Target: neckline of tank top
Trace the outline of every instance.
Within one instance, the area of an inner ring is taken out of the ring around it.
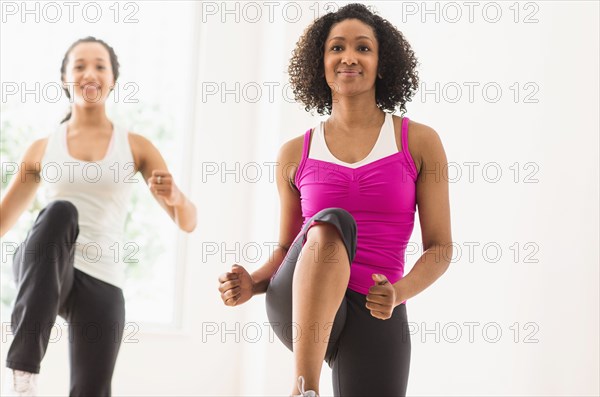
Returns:
[[[59,128],[60,128],[60,133],[62,145],[65,152],[68,157],[73,160],[83,163],[101,163],[107,160],[112,154],[114,150],[114,143],[116,136],[117,131],[117,127],[114,122],[111,122],[112,126],[112,131],[110,140],[108,146],[104,155],[102,159],[90,161],[84,160],[79,159],[71,155],[68,148],[67,133],[67,127],[66,123],[62,123]]]
[[[318,126],[319,131],[316,133],[319,135],[318,139],[321,139],[325,151],[332,161],[315,158],[310,157],[310,150],[307,159],[332,164],[346,168],[356,170],[367,166],[371,164],[380,162],[382,160],[403,154],[403,150],[397,151],[397,150],[392,153],[373,160],[369,159],[371,157],[378,147],[383,139],[385,139],[384,134],[386,132],[391,132],[393,137],[394,146],[395,150],[397,148],[396,139],[393,121],[393,115],[389,113],[385,113],[385,118],[378,135],[377,140],[365,158],[353,163],[348,163],[341,160],[334,155],[330,150],[325,139],[323,125],[325,121],[321,121]],[[401,126],[405,119],[401,118]],[[390,131],[385,131],[387,126]]]
[[[343,169],[347,170],[350,172],[356,172],[363,171],[370,168],[383,163],[394,160],[394,158],[399,157],[401,162],[405,157],[401,156],[403,152],[395,152],[395,153],[382,157],[362,165],[354,167],[351,167],[344,165],[328,161],[312,158],[306,158],[306,161],[317,162],[323,163],[329,166],[341,167]]]

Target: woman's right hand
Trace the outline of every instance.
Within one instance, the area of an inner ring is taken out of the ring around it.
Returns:
[[[219,278],[219,290],[224,304],[228,306],[236,306],[246,302],[256,294],[266,293],[271,279],[285,258],[288,250],[301,228],[304,220],[302,213],[299,194],[292,184],[294,180],[296,167],[292,166],[299,164],[302,158],[304,139],[304,134],[283,145],[278,154],[276,170],[278,191],[280,196],[280,229],[278,245],[271,254],[268,261],[260,268],[253,272],[253,277],[240,265],[233,265],[231,271],[223,274]]]
[[[219,290],[221,294],[221,298],[226,306],[235,306],[247,302],[253,295],[254,285],[254,281],[251,276],[244,267],[235,264],[230,271],[219,276]]]

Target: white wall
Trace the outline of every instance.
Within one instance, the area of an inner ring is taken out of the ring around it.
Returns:
[[[421,62],[420,75],[427,90],[440,83],[439,99],[418,94],[408,107],[408,117],[433,127],[440,134],[456,179],[450,186],[453,236],[456,244],[454,264],[433,287],[408,302],[409,321],[415,325],[408,395],[599,395],[598,123],[599,98],[598,4],[594,2],[519,2],[519,23],[515,23],[511,3],[477,3],[473,23],[468,22],[468,8],[458,1],[464,17],[454,24],[447,3],[428,3],[429,10],[437,4],[442,15],[438,24],[433,15],[424,15],[421,2],[388,2],[375,4],[380,13],[405,33]],[[224,261],[218,255],[208,255],[205,248],[223,244],[232,249],[236,242],[263,246],[263,257],[268,253],[265,242],[274,242],[277,236],[278,204],[274,183],[270,182],[264,164],[260,181],[251,182],[249,163],[274,162],[278,145],[318,122],[296,104],[287,103],[281,88],[286,81],[287,61],[296,40],[313,17],[312,3],[302,3],[302,20],[287,21],[281,16],[282,3],[276,7],[273,22],[268,22],[267,6],[257,2],[263,13],[261,22],[249,23],[254,14],[242,15],[238,24],[233,15],[224,15],[221,3],[197,3],[198,46],[182,56],[182,62],[198,60],[190,175],[191,195],[199,210],[199,229],[187,239],[182,330],[152,333],[142,328],[135,337],[139,342],[123,344],[113,384],[116,395],[280,395],[288,392],[292,381],[292,355],[276,340],[270,341],[262,296],[239,308],[225,308],[219,300],[216,277],[226,271],[235,259],[228,253]],[[41,376],[44,393],[55,394],[64,392],[68,374],[65,340],[51,346]],[[233,95],[206,95],[208,87],[261,86],[264,94],[253,104],[254,90],[237,103]],[[503,11],[497,24],[485,21],[481,12],[485,5],[492,18],[494,4]],[[491,95],[494,87],[501,87],[502,96],[494,103],[480,91],[489,82]],[[224,171],[221,162],[231,169],[239,162],[239,184]],[[323,369],[322,392],[332,393],[328,368]],[[248,331],[238,342],[224,328]],[[470,102],[466,83],[479,83]],[[462,98],[453,104],[454,87],[462,87]],[[278,82],[270,102],[266,83]],[[496,184],[489,181],[498,167],[503,174]],[[421,244],[418,221],[411,242]],[[524,16],[533,13],[538,23],[522,23]],[[408,267],[418,259],[416,251],[407,255]],[[256,323],[262,329],[262,336],[253,344]],[[479,162],[470,181],[468,163]],[[496,344],[490,341],[498,327],[502,334]],[[477,323],[470,342],[468,323]],[[254,255],[241,251],[243,264]],[[220,169],[216,175],[206,172],[216,164]],[[515,102],[514,93],[518,82],[521,97]],[[526,104],[523,95],[537,90]],[[519,174],[515,183],[514,163],[518,163]],[[483,175],[484,164],[496,163]],[[463,337],[452,343],[458,329]],[[496,262],[494,246],[502,254]],[[524,183],[528,175],[538,182]],[[250,271],[260,264],[248,263]],[[206,13],[218,8],[216,16]]]

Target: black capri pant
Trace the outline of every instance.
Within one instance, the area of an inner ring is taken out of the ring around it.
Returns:
[[[411,343],[405,304],[398,305],[394,310],[391,319],[383,320],[372,317],[366,306],[366,295],[347,289],[340,307],[337,312],[332,326],[325,359],[332,369],[334,396],[405,396],[409,374]],[[293,350],[294,327],[292,323],[292,284],[295,267],[306,239],[307,232],[314,222],[327,223],[336,227],[348,253],[349,263],[353,262],[356,251],[356,224],[351,214],[341,208],[328,208],[317,213],[307,222],[293,243],[280,267],[271,280],[266,295],[266,307],[268,317],[275,334],[289,349]]]
[[[40,212],[24,243],[18,249],[13,258],[13,267],[17,290],[11,322],[14,337],[8,352],[6,366],[13,369],[38,373],[49,342],[52,327],[58,313],[69,322],[70,396],[111,396],[111,381],[123,333],[125,321],[124,297],[121,289],[91,276],[74,268],[74,249],[79,230],[77,209],[71,202],[58,200],[52,202]]]

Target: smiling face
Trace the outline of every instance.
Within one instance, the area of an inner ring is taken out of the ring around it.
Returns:
[[[62,78],[75,103],[82,106],[90,107],[104,104],[110,92],[114,85],[114,77],[110,60],[110,55],[108,51],[102,44],[94,42],[84,42],[77,45],[70,51],[64,74]]]
[[[325,78],[332,91],[332,96],[354,96],[367,93],[375,96],[375,82],[377,77],[378,59],[378,43],[373,30],[370,26],[356,19],[346,19],[332,26],[328,36],[325,42],[324,59]]]

